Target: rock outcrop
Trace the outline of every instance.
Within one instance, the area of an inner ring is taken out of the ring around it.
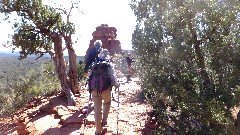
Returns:
[[[106,49],[110,52],[110,55],[114,55],[116,53],[122,53],[121,45],[120,41],[116,39],[117,37],[117,29],[114,27],[108,27],[108,25],[106,24],[101,24],[101,26],[96,27],[96,30],[92,33],[93,39],[91,40],[90,41],[89,47],[86,52],[85,59],[87,55],[92,47],[94,47],[94,42],[98,40],[101,40],[102,44],[102,47]]]

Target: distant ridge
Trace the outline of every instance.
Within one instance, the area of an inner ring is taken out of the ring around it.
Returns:
[[[12,52],[14,53],[5,51],[0,51],[0,57],[16,57],[20,56],[20,53],[18,52]],[[44,57],[51,57],[49,56],[51,55],[48,54],[44,55]],[[30,55],[27,57],[37,57],[34,55]]]
[[[3,57],[19,57],[20,53],[18,52],[13,52],[15,53],[4,51],[0,51],[0,58]],[[77,62],[81,61],[79,60],[84,61],[84,56],[77,56],[76,61],[77,59]],[[50,55],[48,54],[46,54],[42,57],[45,57],[50,58]],[[64,57],[67,61],[68,59],[68,55],[64,55]],[[37,57],[34,55],[30,55],[27,57]]]
[[[19,52],[15,52],[11,53],[13,52],[4,51],[0,51],[0,56],[5,56],[3,57],[12,56],[19,56]]]
[[[17,56],[21,55],[20,54],[19,52],[12,52],[14,53],[7,51],[0,51],[0,56],[14,56],[12,55]],[[50,57],[50,55],[48,54],[43,55],[46,57]],[[68,54],[64,54],[64,56],[68,56]],[[35,55],[30,55],[32,56],[28,55],[31,57],[31,56],[35,57]],[[80,57],[81,57],[81,56],[80,55]]]

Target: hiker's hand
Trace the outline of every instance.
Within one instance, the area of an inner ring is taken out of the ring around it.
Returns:
[[[87,78],[88,74],[87,72],[85,73],[85,71],[83,76],[85,77],[83,78]]]

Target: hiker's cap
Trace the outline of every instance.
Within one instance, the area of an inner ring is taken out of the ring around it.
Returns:
[[[94,44],[96,46],[102,46],[102,44],[101,40],[97,40]]]

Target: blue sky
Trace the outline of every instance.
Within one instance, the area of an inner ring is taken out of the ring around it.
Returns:
[[[131,0],[82,0],[76,5],[78,8],[73,9],[71,13],[70,21],[74,23],[76,27],[76,32],[73,36],[73,46],[77,55],[85,55],[87,49],[92,38],[92,32],[95,31],[96,27],[102,24],[108,24],[109,27],[117,27],[117,38],[121,43],[122,49],[127,50],[132,49],[131,40],[133,31],[135,27],[136,21],[134,14],[129,5]],[[0,26],[1,31],[0,34],[1,39],[0,42],[0,51],[7,51],[11,52],[11,49],[3,47],[2,44],[7,42],[9,40],[8,35],[13,33],[12,26],[11,24],[5,21],[1,21]],[[69,9],[71,6],[71,2],[67,0],[52,0],[51,2],[48,0],[43,0],[43,4],[54,5],[55,7],[59,7]],[[4,15],[0,14],[0,20],[4,19]],[[57,5],[52,4],[57,1]]]

